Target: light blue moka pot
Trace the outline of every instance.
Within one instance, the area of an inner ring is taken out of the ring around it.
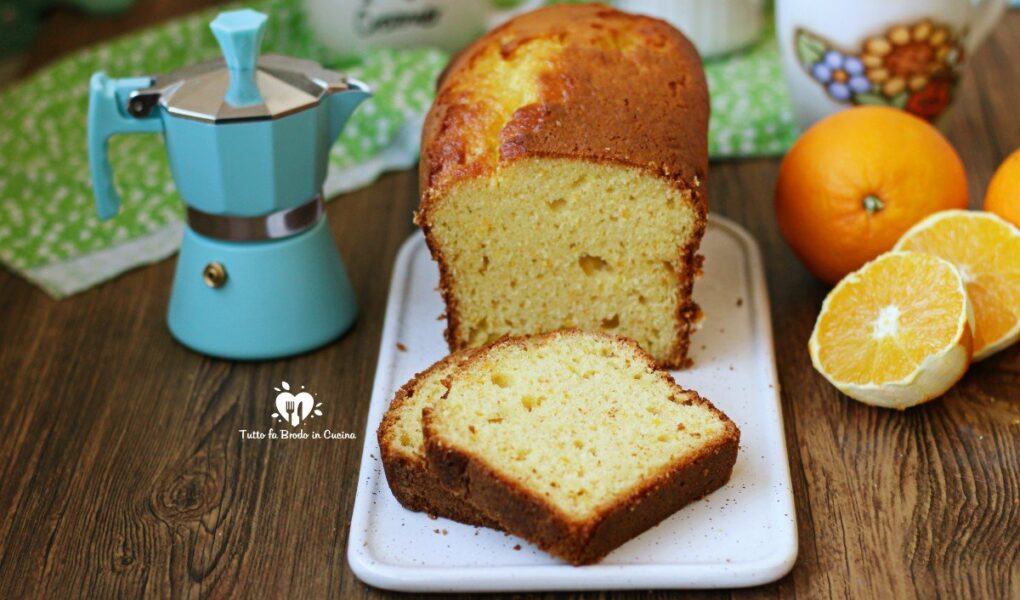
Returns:
[[[309,61],[258,53],[267,16],[250,9],[221,13],[210,25],[225,56],[163,76],[114,80],[99,72],[91,78],[88,139],[95,198],[100,219],[109,219],[117,213],[120,205],[107,156],[107,138],[116,133],[163,132],[175,184],[187,207],[187,219],[167,316],[170,330],[181,343],[205,354],[234,359],[265,359],[305,352],[335,339],[353,324],[356,302],[341,258],[324,215],[322,193],[329,151],[352,112],[370,93],[365,85]]]

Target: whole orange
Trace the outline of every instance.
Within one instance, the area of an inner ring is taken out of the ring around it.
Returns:
[[[781,164],[775,195],[775,206],[779,229],[798,257],[813,274],[829,283],[834,283],[879,255],[891,249],[904,232],[927,215],[941,210],[967,207],[966,175],[961,160],[949,142],[928,122],[897,109],[870,106],[850,109],[836,113],[817,123],[799,138]]]
[[[984,201],[984,210],[994,213],[1020,228],[1020,148],[1011,154],[997,169],[987,189]]]

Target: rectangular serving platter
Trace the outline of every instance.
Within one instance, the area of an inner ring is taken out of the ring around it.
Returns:
[[[720,588],[753,586],[776,580],[791,570],[797,554],[796,520],[783,428],[767,293],[760,254],[751,235],[731,221],[712,215],[700,251],[705,255],[704,276],[695,283],[695,298],[706,315],[690,346],[694,367],[672,373],[681,386],[697,390],[732,418],[741,429],[741,445],[730,483],[610,553],[600,564],[576,568],[551,557],[521,539],[494,530],[473,527],[404,510],[390,493],[382,466],[375,430],[396,390],[409,378],[449,353],[442,334],[445,322],[438,318],[445,308],[437,291],[438,271],[420,234],[411,236],[400,249],[393,274],[366,431],[348,547],[348,560],[356,576],[370,585],[391,590],[429,592]]]

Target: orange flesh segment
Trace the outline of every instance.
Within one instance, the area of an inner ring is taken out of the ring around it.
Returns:
[[[889,255],[865,267],[833,292],[818,325],[819,358],[822,368],[836,380],[857,384],[879,384],[904,380],[913,374],[929,356],[941,353],[953,345],[959,336],[961,319],[966,319],[966,299],[959,285],[959,278],[948,265],[931,256],[914,254],[910,255]]]
[[[963,212],[941,218],[932,222],[929,226],[910,232],[900,243],[897,249],[930,253],[945,259],[957,266],[963,276],[975,315],[974,353],[979,354],[987,347],[1015,334],[1020,321],[1020,236],[1009,224],[985,217],[982,213]]]

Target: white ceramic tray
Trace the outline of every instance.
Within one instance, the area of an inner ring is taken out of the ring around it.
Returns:
[[[600,564],[578,568],[554,559],[520,539],[493,530],[472,527],[404,510],[390,493],[379,457],[376,429],[396,389],[415,374],[448,353],[442,334],[445,322],[438,319],[444,308],[437,290],[438,272],[419,233],[402,246],[394,269],[366,433],[348,547],[348,560],[355,575],[372,586],[403,591],[501,591],[741,587],[765,583],[782,577],[792,566],[797,554],[796,523],[780,405],[767,294],[759,252],[752,238],[734,222],[712,216],[702,245],[705,275],[695,284],[695,298],[706,314],[702,327],[692,338],[693,369],[673,373],[679,384],[699,391],[736,422],[743,435],[731,482],[609,554]]]

